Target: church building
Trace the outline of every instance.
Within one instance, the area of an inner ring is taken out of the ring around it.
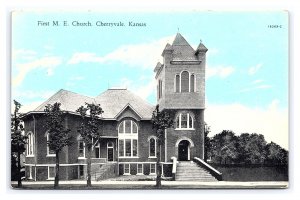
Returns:
[[[64,148],[60,155],[60,180],[85,179],[87,162],[85,152],[85,145],[77,131],[81,118],[75,111],[86,102],[100,104],[104,112],[101,117],[101,137],[94,141],[92,156],[92,180],[100,180],[121,175],[156,175],[156,154],[158,146],[156,134],[152,127],[151,119],[155,106],[150,104],[127,89],[109,89],[95,97],[89,97],[66,90],[60,90],[34,110],[27,113],[23,118],[25,126],[25,134],[29,137],[26,152],[26,178],[34,180],[54,180],[55,174],[55,153],[47,146],[48,132],[44,126],[45,120],[44,109],[47,104],[61,103],[61,109],[66,111],[65,126],[71,129],[72,145]],[[172,44],[167,44],[162,52],[163,63],[158,62],[154,70],[157,86],[157,102],[162,110],[168,110],[174,122],[173,127],[166,130],[161,152],[161,161],[163,165],[163,177],[173,177],[177,167],[178,177],[182,176],[182,168],[197,163],[197,166],[212,175],[211,180],[215,180],[216,171],[203,161],[204,155],[204,121],[205,99],[205,67],[207,49],[201,42],[195,51],[179,32],[178,32]]]

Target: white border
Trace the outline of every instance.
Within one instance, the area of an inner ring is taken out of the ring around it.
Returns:
[[[173,199],[177,199],[198,197],[210,199],[220,199],[225,197],[228,199],[237,200],[269,199],[277,200],[286,199],[297,199],[299,194],[299,180],[300,174],[299,170],[300,166],[298,156],[294,156],[300,154],[300,145],[294,145],[296,141],[300,141],[300,123],[293,121],[300,118],[300,81],[299,77],[300,71],[300,63],[299,56],[295,56],[300,53],[300,18],[299,5],[300,1],[296,0],[242,0],[224,0],[196,1],[190,0],[180,1],[176,0],[154,1],[128,0],[130,1],[118,0],[103,1],[85,0],[78,0],[70,2],[69,0],[29,0],[25,1],[17,0],[2,0],[0,4],[0,26],[6,28],[1,33],[0,42],[7,45],[0,45],[0,55],[1,73],[0,85],[1,91],[4,96],[1,100],[1,110],[7,112],[2,112],[0,121],[2,132],[6,132],[6,140],[1,141],[5,144],[0,145],[2,156],[6,158],[6,166],[1,164],[1,171],[6,173],[0,173],[6,178],[0,178],[2,185],[6,185],[6,187],[1,187],[1,197],[4,199],[18,199],[22,198],[31,199],[52,199],[63,194],[65,199],[85,198],[88,194],[89,197],[99,198],[99,192],[75,191],[30,191],[12,190],[10,187],[10,168],[9,155],[10,145],[9,140],[10,122],[9,118],[10,108],[10,71],[8,66],[10,65],[10,38],[9,11],[17,9],[29,10],[40,9],[50,9],[63,10],[70,9],[74,10],[95,9],[101,10],[105,12],[120,10],[127,12],[134,11],[170,11],[179,10],[183,11],[192,10],[223,10],[227,11],[236,10],[290,10],[290,16],[290,101],[289,123],[290,137],[290,185],[289,189],[279,190],[197,190],[167,190],[155,191],[151,190],[141,191],[119,190],[116,194],[109,191],[101,191],[101,198],[117,199],[131,197],[133,193],[136,198],[148,199],[159,198],[163,198],[162,193]],[[44,194],[52,194],[46,196]]]

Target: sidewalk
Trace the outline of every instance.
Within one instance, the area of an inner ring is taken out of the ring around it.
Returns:
[[[207,188],[216,189],[256,189],[260,188],[264,189],[271,188],[283,189],[288,187],[288,182],[230,182],[226,181],[212,182],[207,182],[185,181],[162,181],[162,189],[209,189]],[[155,189],[155,181],[92,181],[92,189]],[[30,181],[23,181],[22,183],[25,188],[23,189],[51,189],[55,181],[36,181],[38,182]],[[71,181],[60,181],[59,183],[62,189],[86,189],[86,181],[80,180],[73,180]],[[18,182],[12,182],[12,186],[16,186]]]

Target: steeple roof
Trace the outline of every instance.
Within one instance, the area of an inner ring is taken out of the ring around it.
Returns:
[[[201,41],[197,48],[196,53],[201,52],[207,52],[208,50],[202,43]]]
[[[197,59],[197,57],[195,55],[195,51],[186,40],[180,33],[177,33],[175,38],[172,44],[173,54],[172,52],[173,57],[173,61],[196,61]]]
[[[181,46],[191,46],[189,44],[185,39],[180,33],[177,33],[175,38],[172,44],[174,47],[174,45]]]

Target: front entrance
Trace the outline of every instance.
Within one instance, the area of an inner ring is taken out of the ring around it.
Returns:
[[[190,145],[189,141],[185,140],[182,140],[178,145],[178,161],[186,161],[190,160],[190,152],[189,145]]]
[[[114,146],[113,141],[112,143],[111,141],[107,143],[107,161],[110,162],[114,161]]]

